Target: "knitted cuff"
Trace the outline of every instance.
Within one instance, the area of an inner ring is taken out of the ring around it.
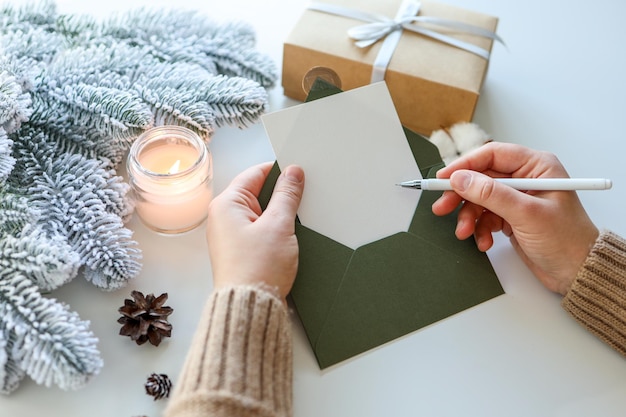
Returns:
[[[571,288],[562,301],[562,306],[584,326],[622,354],[626,356],[626,240],[609,231],[602,231],[590,253],[578,273]]]
[[[183,369],[168,405],[166,416],[198,416],[202,415],[221,416],[292,416],[292,343],[288,315],[284,304],[269,292],[253,287],[232,287],[214,292],[208,300],[203,316],[191,346]]]

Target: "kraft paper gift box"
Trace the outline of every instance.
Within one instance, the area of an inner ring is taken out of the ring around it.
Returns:
[[[401,122],[409,129],[428,136],[435,130],[460,122],[472,120],[482,86],[487,72],[489,60],[476,54],[433,38],[404,29],[387,65],[384,77],[390,91]],[[284,43],[282,77],[282,83],[285,95],[303,102],[314,79],[320,77],[345,91],[371,83],[373,67],[383,43],[384,38],[365,48],[358,47],[348,35],[348,31],[369,22],[309,8],[305,11]],[[421,1],[417,16],[432,17],[480,28],[494,34],[499,20],[495,17],[436,2]],[[398,0],[325,0],[318,4],[336,6],[394,18],[403,2]],[[492,49],[493,39],[475,34],[469,34],[460,28],[446,27],[418,21],[416,25],[481,49],[488,55]],[[312,8],[319,3],[312,3]]]

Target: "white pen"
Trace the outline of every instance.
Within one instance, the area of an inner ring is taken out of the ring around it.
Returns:
[[[495,180],[518,190],[530,191],[531,190],[551,191],[570,190],[606,190],[612,188],[612,182],[610,179],[598,178],[495,178]],[[448,179],[419,179],[399,183],[398,185],[403,187],[424,190],[440,191],[453,190]]]

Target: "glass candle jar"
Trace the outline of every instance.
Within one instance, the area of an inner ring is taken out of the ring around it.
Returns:
[[[206,144],[195,132],[181,126],[160,126],[148,130],[137,138],[130,149],[127,162],[127,170],[136,212],[143,223],[156,232],[166,234],[178,234],[194,229],[204,221],[208,212],[208,206],[212,198],[213,167],[211,154]]]

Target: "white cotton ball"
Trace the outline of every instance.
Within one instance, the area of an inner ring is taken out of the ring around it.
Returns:
[[[456,124],[449,128],[449,132],[453,140],[460,155],[464,155],[490,141],[489,135],[474,123],[462,122]]]
[[[458,155],[457,149],[452,139],[445,130],[441,129],[432,133],[429,139],[438,149],[442,159],[447,165],[449,161],[456,159]]]

